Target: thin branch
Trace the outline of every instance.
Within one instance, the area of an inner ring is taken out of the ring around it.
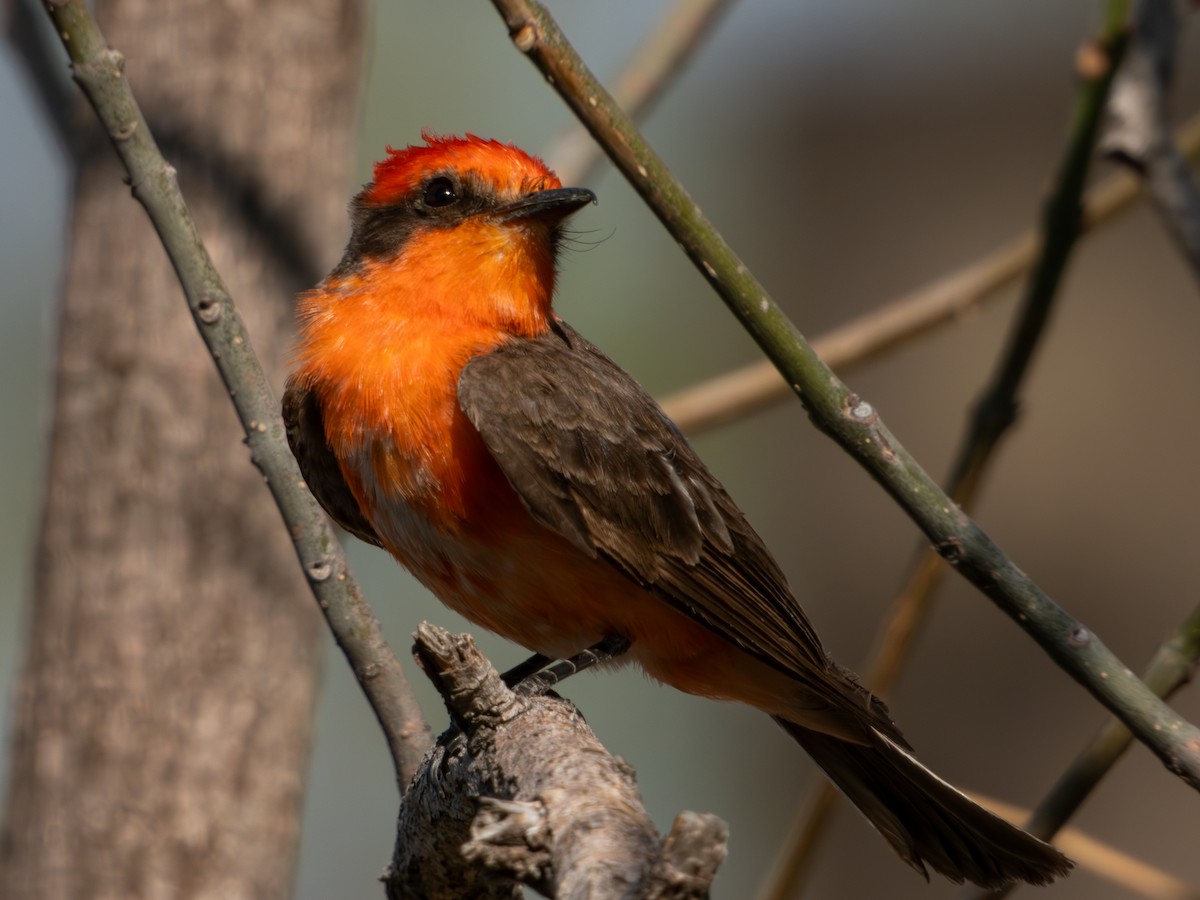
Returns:
[[[642,40],[622,69],[612,89],[613,98],[633,119],[643,116],[679,74],[729,6],[732,0],[677,0],[663,16],[654,30]],[[553,142],[545,157],[554,161],[556,172],[564,184],[584,184],[593,177],[595,167],[602,158],[601,150],[585,129],[577,123],[563,131]]]
[[[1048,841],[1055,836],[1130,746],[1134,736],[1118,721],[1111,719],[1076,758],[1027,820],[1026,830]],[[1157,695],[1167,698],[1189,681],[1200,660],[1200,607],[1198,605],[1167,641],[1160,645],[1143,676],[1145,682]],[[993,892],[979,892],[976,896],[993,900],[1007,896],[1010,890]],[[1190,896],[1200,896],[1200,890]]]
[[[406,679],[350,573],[337,538],[327,518],[308,491],[286,442],[278,405],[233,302],[197,232],[178,187],[175,171],[163,158],[124,77],[122,55],[109,48],[82,0],[51,0],[46,8],[71,59],[73,74],[95,110],[127,172],[134,196],[144,207],[176,271],[198,329],[234,402],[254,464],[261,470],[278,505],[314,595],[385,732],[401,786],[409,780],[432,738]]]
[[[1057,846],[1079,864],[1148,897],[1200,900],[1200,890],[1128,857],[1072,829],[1060,830],[1131,744],[1134,736],[1119,722],[1112,719],[1079,755],[1032,814],[971,793],[975,799],[1013,822],[1025,822],[1024,829],[1043,840],[1054,840]],[[813,791],[784,845],[792,850],[781,854],[758,900],[782,900],[795,895],[818,851],[826,820],[840,796],[827,784]],[[1142,678],[1149,688],[1165,699],[1189,682],[1200,660],[1200,607],[1196,608],[1168,640],[1159,647]],[[992,892],[969,889],[967,896],[976,900],[999,900],[1011,890]]]
[[[1030,229],[961,269],[895,299],[814,339],[811,346],[832,369],[842,372],[875,359],[915,337],[957,320],[961,315],[991,299],[1029,273],[1037,261],[1040,243],[1037,229]],[[764,359],[681,390],[661,401],[665,410],[687,434],[693,435],[733,422],[789,399],[794,394],[773,363]],[[1142,183],[1131,174],[1118,172],[1088,190],[1083,201],[1083,235],[1115,220],[1120,214],[1132,208],[1142,194]],[[1194,117],[1176,131],[1174,142],[1185,161],[1200,158],[1200,116]]]
[[[1168,101],[1174,73],[1181,17],[1185,14],[1180,0],[1140,0],[1134,18],[1134,31],[1127,63],[1116,81],[1108,126],[1101,146],[1142,177],[1158,214],[1196,276],[1200,280],[1200,190],[1183,156],[1173,142],[1169,126]]]
[[[977,402],[967,431],[960,442],[946,487],[947,493],[964,509],[971,508],[1002,436],[1018,417],[1018,396],[1050,318],[1069,258],[1082,229],[1081,204],[1084,186],[1105,108],[1112,68],[1117,60],[1101,50],[1120,41],[1125,29],[1125,2],[1110,2],[1106,32],[1080,56],[1091,58],[1101,53],[1109,68],[1089,78],[1086,69],[1079,72],[1084,80],[1054,190],[1044,206],[1038,255],[1021,307],[996,371]],[[927,603],[943,569],[928,558],[919,565],[909,586],[899,603]],[[900,661],[885,658],[878,673],[878,691],[890,690]],[[907,622],[919,622],[924,615],[920,611],[902,614]],[[888,643],[894,648],[904,645],[894,640]]]
[[[1094,72],[1080,71],[1082,83],[1054,187],[1044,206],[1035,263],[1017,318],[994,375],[978,401],[956,455],[945,491],[963,510],[971,510],[1001,438],[1017,417],[1019,393],[1048,322],[1069,258],[1082,229],[1081,212],[1084,189],[1111,83],[1111,68],[1118,60],[1101,50],[1117,43],[1125,32],[1124,3],[1110,3],[1105,31],[1079,55],[1079,59],[1095,59],[1098,53],[1109,68]],[[908,583],[893,604],[867,668],[866,684],[882,696],[889,694],[923,624],[928,619],[936,592],[946,572],[937,553],[921,549]],[[793,832],[812,842],[837,807],[837,797],[823,784],[816,789],[819,794],[803,811],[810,819]],[[815,842],[787,847],[780,872],[798,883],[808,874],[816,857]],[[795,888],[788,882],[766,896],[789,896]]]
[[[824,363],[705,217],[628,119],[586,68],[544,8],[532,0],[492,0],[505,21],[516,47],[531,59],[589,130],[799,395],[814,423],[865,468],[926,534],[938,552],[1032,636],[1058,664],[1126,723],[1169,769],[1200,790],[1200,731],[1162,703],[1091,632],[1060,608],[1011,561],[977,524],[964,515],[888,430],[872,406],[850,391]],[[1121,50],[1121,41],[1105,49],[1114,62]],[[1111,65],[1101,79],[1111,81]]]
[[[1079,756],[1037,809],[1028,827],[1033,834],[1049,839],[1067,821],[1100,778],[1130,745],[1133,735],[1116,720],[1106,725],[1085,751]],[[1149,688],[1166,699],[1189,682],[1200,660],[1200,606],[1198,606],[1167,641],[1159,647],[1143,677]]]

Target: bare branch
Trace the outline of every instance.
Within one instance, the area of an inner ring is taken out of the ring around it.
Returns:
[[[1131,728],[1169,769],[1200,790],[1200,730],[1181,718],[1142,684],[1090,630],[1059,607],[1013,563],[977,524],[963,513],[888,430],[872,406],[850,391],[819,357],[706,218],[661,160],[587,69],[542,5],[530,0],[492,0],[505,21],[516,47],[528,56],[587,127],[713,287],[792,385],[816,426],[831,437],[872,475],[925,533],[939,553],[1033,637],[1058,664]],[[1100,93],[1105,96],[1122,46],[1120,38],[1103,47],[1111,63],[1097,75]]]
[[[991,381],[981,394],[957,452],[945,491],[965,510],[971,509],[1003,435],[1017,418],[1018,396],[1048,322],[1069,257],[1081,231],[1081,198],[1108,94],[1107,89],[1117,59],[1104,48],[1120,41],[1125,25],[1123,4],[1111,3],[1105,32],[1098,41],[1085,43],[1078,56],[1082,83],[1069,136],[1053,190],[1045,203],[1036,262],[1019,313]],[[884,697],[889,693],[923,623],[927,621],[945,570],[934,551],[918,549],[919,558],[905,587],[892,606],[868,668],[867,683]],[[805,812],[813,817],[795,832],[812,841],[836,807],[837,798],[822,787]],[[815,845],[796,844],[785,853],[791,858],[780,870],[794,880],[802,879],[815,859]],[[779,895],[789,893],[791,885],[780,885]]]
[[[1113,720],[1104,726],[1092,741],[1075,759],[1030,817],[1025,818],[1029,832],[1048,841],[1058,833],[1132,743],[1133,736],[1119,721]],[[1200,659],[1200,607],[1197,607],[1168,640],[1159,647],[1143,677],[1146,684],[1160,696],[1167,698],[1189,681]],[[1007,896],[1009,891],[981,892],[978,897],[994,899]]]
[[[652,875],[652,882],[647,893],[647,900],[689,900],[693,898],[707,898],[710,884],[715,877],[717,868],[725,859],[728,828],[722,820],[713,815],[684,811],[677,816],[670,832],[663,840],[661,863]]]
[[[136,199],[144,207],[165,248],[184,289],[190,311],[228,389],[245,432],[253,463],[261,470],[281,512],[314,595],[386,735],[401,786],[408,781],[430,740],[430,732],[397,660],[388,647],[377,622],[350,573],[332,526],[305,486],[285,439],[279,408],[238,313],[197,232],[185,204],[172,167],[163,158],[123,74],[123,57],[108,46],[82,0],[59,0],[46,7],[71,59],[74,76],[95,110],[126,169]]]
[[[1185,160],[1172,139],[1169,126],[1168,101],[1174,74],[1178,39],[1185,4],[1180,0],[1140,0],[1134,18],[1134,32],[1127,61],[1114,86],[1108,126],[1101,143],[1102,148],[1142,177],[1157,212],[1196,276],[1200,280],[1200,190]]]
[[[668,837],[661,841],[643,807],[629,766],[608,754],[572,705],[552,694],[527,698],[510,691],[467,635],[454,636],[424,622],[416,636],[416,657],[443,697],[456,727],[442,736],[414,780],[401,809],[394,860],[385,879],[389,898],[514,897],[518,881],[549,896],[630,899],[704,898],[725,852],[726,827],[717,817],[682,813]]]

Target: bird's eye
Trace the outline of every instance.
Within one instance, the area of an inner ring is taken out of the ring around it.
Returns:
[[[426,206],[433,208],[444,208],[457,202],[459,198],[453,182],[448,177],[438,177],[431,180],[426,187],[423,199]]]

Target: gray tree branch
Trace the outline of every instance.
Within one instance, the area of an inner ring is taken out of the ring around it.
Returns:
[[[416,634],[416,658],[444,699],[455,727],[441,737],[415,777],[401,807],[394,858],[385,879],[390,900],[518,897],[517,883],[526,884],[549,897],[600,900],[683,900],[706,897],[716,869],[725,856],[726,826],[714,816],[682,813],[665,839],[660,839],[641,802],[630,767],[607,752],[572,705],[553,694],[527,698],[510,691],[467,635],[454,636],[425,622]]]

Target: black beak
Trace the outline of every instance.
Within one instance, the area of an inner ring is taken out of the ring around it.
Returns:
[[[496,210],[494,214],[502,221],[530,218],[546,218],[556,222],[562,220],[587,204],[596,202],[596,196],[588,189],[571,187],[537,191],[524,195],[511,203]]]

